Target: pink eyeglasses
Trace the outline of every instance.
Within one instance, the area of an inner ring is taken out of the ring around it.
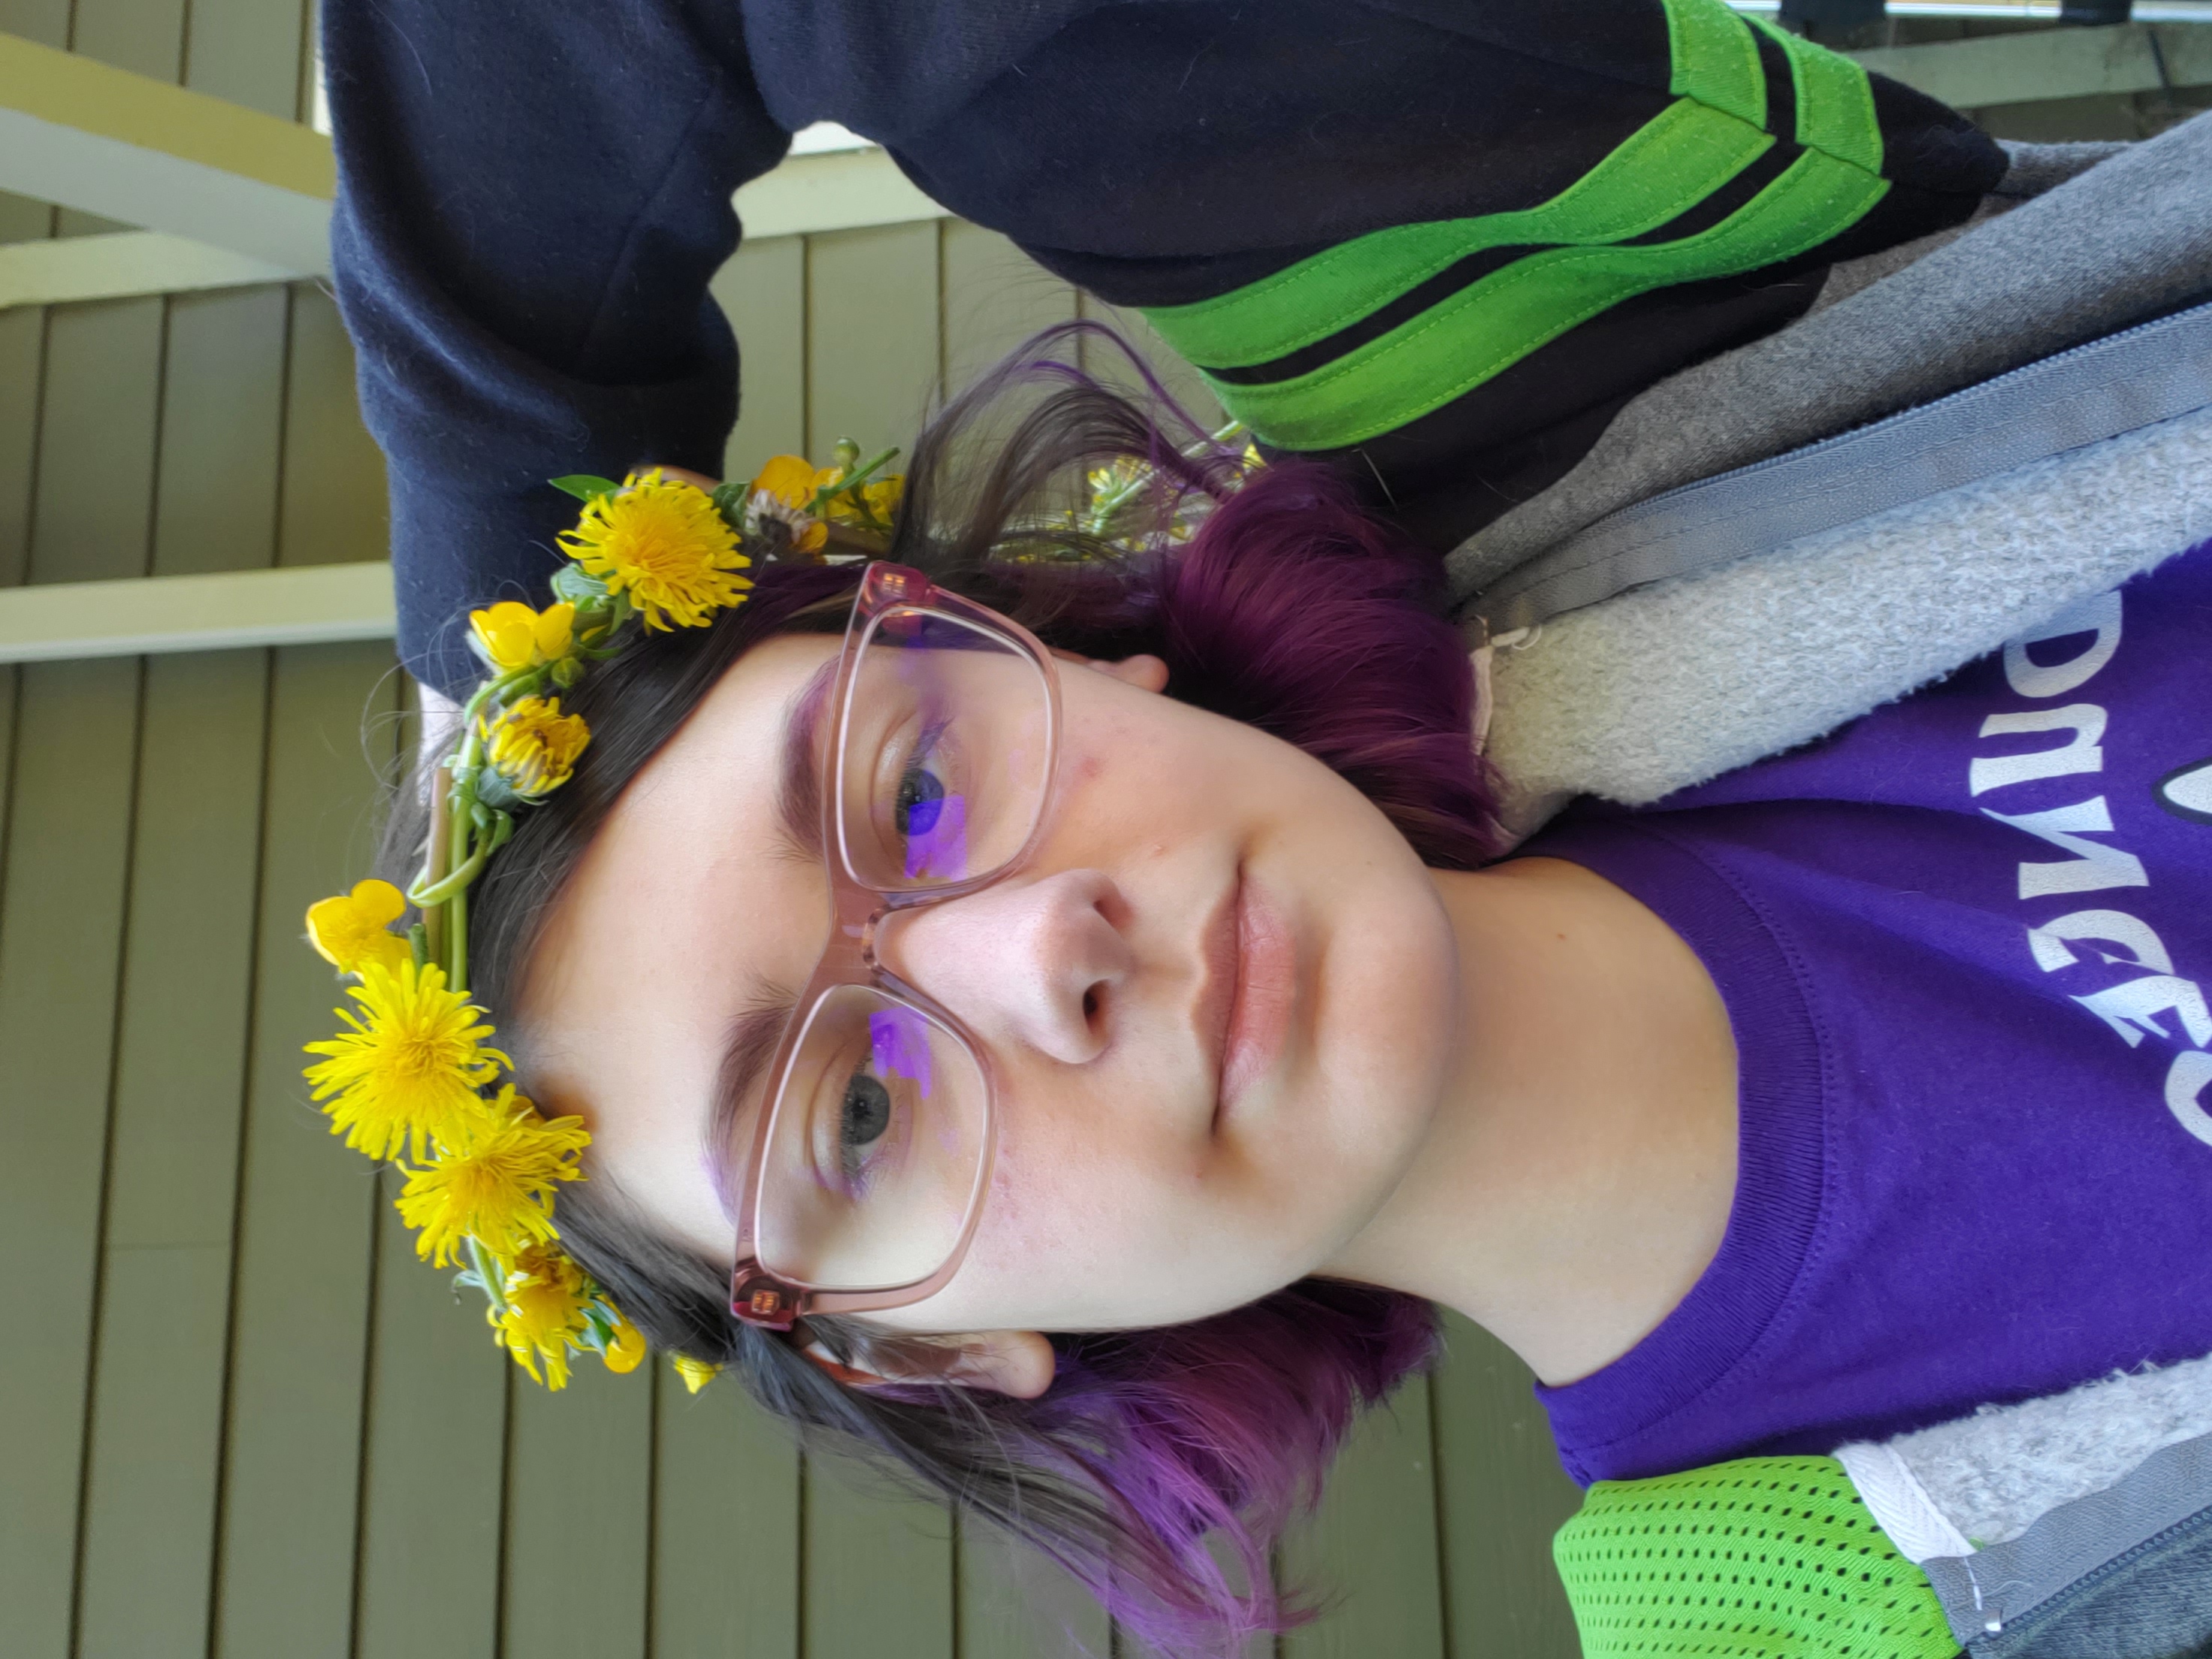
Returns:
[[[875,955],[879,928],[891,914],[970,894],[1017,871],[1030,854],[1053,785],[1059,732],[1059,684],[1053,658],[1025,629],[985,607],[941,590],[916,570],[878,562],[864,573],[827,706],[821,789],[823,839],[832,897],[831,936],[781,1036],[737,1191],[738,1228],[731,1310],[748,1323],[783,1330],[807,1314],[849,1312],[902,1305],[935,1294],[957,1272],[977,1227],[996,1146],[994,1093],[986,1052],[954,1016],[884,968]]]

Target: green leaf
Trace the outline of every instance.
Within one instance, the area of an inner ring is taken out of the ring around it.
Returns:
[[[486,767],[479,773],[477,781],[477,800],[486,807],[503,809],[530,805],[530,801],[513,789],[505,778],[490,767]]]
[[[568,563],[557,569],[550,580],[555,597],[583,608],[605,599],[610,591],[605,581],[574,563]]]
[[[744,528],[744,508],[750,492],[750,485],[744,483],[724,483],[711,493],[710,499],[718,513],[729,527],[742,535]]]
[[[616,493],[622,487],[616,482],[596,475],[576,474],[554,478],[548,481],[552,486],[587,502],[598,496]]]

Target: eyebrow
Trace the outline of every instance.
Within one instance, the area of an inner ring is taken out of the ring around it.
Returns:
[[[739,1203],[738,1184],[743,1174],[744,1156],[734,1144],[737,1127],[764,1084],[766,1072],[796,1005],[789,993],[766,981],[756,981],[744,1009],[731,1024],[719,1071],[703,1146],[708,1171],[723,1207],[735,1225]]]
[[[805,861],[819,862],[825,858],[821,771],[821,729],[840,659],[833,657],[823,663],[786,706],[776,805],[778,825],[787,854]]]
[[[766,979],[755,978],[743,1007],[728,1028],[716,1074],[702,1146],[708,1172],[724,1208],[734,1224],[739,1206],[738,1185],[744,1160],[733,1141],[738,1127],[765,1082],[765,1073],[797,1002],[790,991]],[[832,656],[785,706],[775,814],[782,854],[793,860],[819,863],[825,858],[820,769],[820,730],[840,659]]]

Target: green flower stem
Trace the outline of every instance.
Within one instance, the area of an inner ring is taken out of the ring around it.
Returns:
[[[545,672],[541,666],[511,670],[480,687],[462,710],[463,736],[458,750],[447,763],[453,781],[433,836],[433,844],[423,876],[408,895],[424,916],[432,959],[444,966],[449,987],[459,991],[467,986],[468,950],[467,888],[513,831],[513,819],[506,813],[479,804],[476,785],[483,760],[483,714],[508,691],[539,685]]]
[[[456,850],[468,849],[460,862],[438,880],[410,894],[415,902],[426,908],[448,902],[462,891],[481,870],[493,848],[489,838],[479,838],[473,818],[477,804],[472,783],[457,787],[449,807],[451,846]]]
[[[442,910],[436,906],[422,904],[415,894],[443,878],[449,866],[452,818],[441,805],[434,811],[423,872],[408,896],[418,906],[425,934],[427,960],[442,964],[444,961],[445,926]]]
[[[896,446],[879,453],[836,484],[816,492],[807,509],[811,517],[821,518],[828,503],[841,495],[848,496],[857,503],[862,501],[858,492],[874,473],[896,457],[900,452]]]
[[[511,670],[484,684],[472,695],[462,711],[465,752],[478,739],[477,723],[486,704],[496,696],[501,696],[519,681],[537,672],[534,668],[526,666]]]
[[[464,991],[467,987],[468,901],[465,884],[447,902],[450,915],[448,949],[450,959],[448,985]],[[481,868],[480,854],[477,862]]]
[[[461,860],[432,890],[447,920],[446,956],[448,987],[457,991],[466,988],[467,917],[466,885],[483,863],[481,853],[474,848],[474,782],[478,741],[472,721],[470,735],[464,742],[463,757],[469,769],[456,774],[456,786],[448,801],[452,826],[450,842],[453,856]]]
[[[497,1312],[503,1314],[508,1310],[501,1276],[497,1272],[489,1253],[475,1237],[470,1236],[465,1242],[472,1268]]]

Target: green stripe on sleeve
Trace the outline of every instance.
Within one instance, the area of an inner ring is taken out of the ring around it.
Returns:
[[[1475,283],[1374,340],[1304,375],[1261,385],[1210,382],[1225,408],[1267,442],[1288,450],[1334,449],[1364,441],[1445,404],[1582,322],[1632,297],[1668,285],[1738,274],[1795,257],[1820,245],[1861,217],[1888,189],[1887,182],[1821,151],[1808,150],[1736,213],[1704,234],[1649,246],[1562,247],[1529,255]]]
[[[1745,21],[1723,0],[1663,0],[1668,23],[1671,62],[1670,91],[1729,113],[1755,127],[1764,127],[1766,116],[1766,89],[1756,44]]]
[[[1872,173],[1880,173],[1884,158],[1884,141],[1867,73],[1863,67],[1826,49],[1757,18],[1749,20],[1784,48],[1790,60],[1796,106],[1796,139],[1803,147],[1820,149]]]
[[[1325,338],[1475,252],[1525,243],[1605,244],[1645,234],[1690,210],[1769,149],[1771,137],[1716,109],[1686,98],[1674,102],[1563,192],[1534,209],[1389,228],[1354,239],[1222,296],[1179,307],[1146,309],[1146,317],[1179,355],[1205,368],[1239,368],[1264,363]]]

